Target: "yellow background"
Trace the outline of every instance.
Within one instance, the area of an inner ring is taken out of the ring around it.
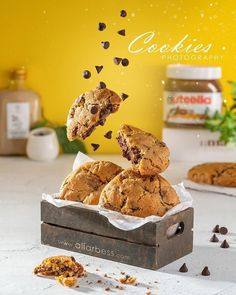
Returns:
[[[103,134],[111,128],[115,133],[120,123],[127,122],[161,136],[162,120],[162,99],[163,86],[162,82],[165,78],[165,65],[169,62],[162,59],[162,54],[158,53],[150,54],[146,53],[134,54],[128,53],[127,49],[129,42],[142,33],[149,31],[156,31],[155,44],[169,43],[173,45],[181,39],[185,34],[189,34],[190,41],[198,43],[213,43],[210,54],[222,55],[222,61],[197,61],[192,63],[219,65],[223,67],[223,77],[222,82],[228,97],[229,91],[226,81],[236,79],[236,10],[235,1],[222,1],[170,0],[148,1],[144,0],[120,1],[41,0],[37,1],[27,0],[0,0],[0,30],[1,34],[0,65],[0,88],[7,87],[7,71],[16,66],[25,65],[29,71],[28,84],[41,94],[45,114],[49,119],[60,123],[64,123],[71,104],[78,95],[87,90],[95,88],[99,81],[105,81],[108,87],[119,93],[124,92],[130,96],[122,105],[119,112],[109,117],[104,127],[98,127],[92,136],[85,141],[90,152],[90,142],[100,143],[102,147],[96,152],[105,153],[120,152],[114,137],[111,141],[104,138]],[[112,60],[114,56],[127,57],[130,61],[130,67],[115,66]],[[82,79],[82,73],[85,68],[92,71],[92,78],[88,80]],[[97,24],[102,21],[107,24],[107,28],[104,32],[97,31]],[[108,50],[104,50],[99,43],[104,40],[111,41],[111,46]],[[103,64],[105,69],[98,75],[95,71],[94,66]],[[129,15],[122,19],[119,15],[121,9],[126,9]],[[123,37],[115,33],[121,29],[126,29],[127,36]]]

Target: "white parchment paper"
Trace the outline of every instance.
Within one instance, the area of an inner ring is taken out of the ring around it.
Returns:
[[[208,192],[212,192],[226,195],[236,197],[236,188],[232,187],[219,186],[215,185],[202,184],[196,183],[190,180],[186,179],[184,179],[183,182],[184,186],[191,189],[199,191]]]
[[[99,205],[87,205],[80,202],[71,201],[63,200],[58,199],[58,193],[50,194],[43,193],[42,199],[45,200],[59,208],[62,207],[72,205],[78,207],[91,209],[97,211],[102,215],[106,217],[111,224],[119,229],[127,231],[135,229],[149,222],[155,222],[160,220],[166,217],[184,210],[189,207],[192,207],[193,200],[189,192],[187,192],[182,182],[177,185],[172,185],[178,195],[180,199],[180,203],[174,207],[167,211],[167,212],[163,217],[155,216],[149,216],[145,218],[135,217],[121,214],[121,213],[110,210],[103,208]],[[77,155],[73,165],[73,171],[81,165],[87,162],[93,161],[92,159],[80,152]]]

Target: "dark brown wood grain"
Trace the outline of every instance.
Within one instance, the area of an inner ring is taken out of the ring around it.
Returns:
[[[135,230],[129,231],[122,231],[111,225],[105,217],[101,215],[96,211],[72,206],[58,208],[43,200],[41,206],[41,220],[43,221],[41,229],[41,240],[43,244],[86,254],[150,269],[157,269],[191,252],[193,245],[193,208],[189,208],[177,214],[165,218],[157,223],[150,222]],[[170,238],[167,237],[167,229],[177,223],[181,225],[176,234]]]

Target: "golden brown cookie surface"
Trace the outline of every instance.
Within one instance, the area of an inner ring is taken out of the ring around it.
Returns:
[[[169,158],[170,154],[168,148],[164,142],[160,141],[153,135],[130,125],[122,125],[118,133],[118,142],[121,147],[123,152],[123,156],[132,162],[137,168],[142,175],[154,175],[162,172],[168,167],[169,163]]]
[[[105,185],[111,181],[114,177],[122,171],[121,167],[111,162],[107,161],[93,161],[80,166],[77,170],[74,171],[66,178],[61,187],[59,197],[61,199],[82,202],[86,204],[94,205],[98,204],[101,192]]]
[[[34,274],[42,276],[59,276],[63,275],[65,277],[79,277],[83,274],[84,270],[83,266],[80,263],[76,262],[75,258],[70,256],[53,256],[47,258],[43,260],[41,264],[34,268]]]
[[[90,135],[95,129],[99,125],[104,125],[107,117],[112,113],[117,111],[122,100],[116,93],[106,88],[95,88],[97,89],[86,92],[78,97],[70,108],[67,120],[67,136],[70,141],[77,139],[84,139]]]
[[[151,176],[143,176],[137,171],[131,168],[125,170],[115,177],[103,190],[101,194],[100,201],[101,206],[105,207],[105,208],[120,212],[123,214],[131,215],[139,217],[145,217],[153,215],[163,216],[167,210],[173,207],[179,203],[179,198],[175,191],[165,179],[159,175]]]
[[[69,287],[70,288],[75,286],[77,282],[77,277],[65,277],[62,275],[57,277],[56,276],[56,280],[62,285],[66,287]]]
[[[230,187],[236,187],[236,163],[225,163],[221,162],[223,163],[205,163],[192,167],[188,172],[187,178],[192,181],[196,182],[197,183],[203,183],[213,185],[225,186]]]

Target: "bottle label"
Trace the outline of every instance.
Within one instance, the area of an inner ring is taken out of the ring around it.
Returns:
[[[30,107],[29,103],[25,102],[20,102],[22,103],[7,103],[6,108],[6,114],[7,114],[6,118],[7,122],[6,121],[7,131],[7,138],[10,139],[23,139],[28,137],[30,126]]]
[[[216,111],[221,112],[222,106],[222,94],[220,93],[186,92],[176,92],[164,91],[164,120],[165,122],[181,124],[203,124],[207,118],[213,116]]]

